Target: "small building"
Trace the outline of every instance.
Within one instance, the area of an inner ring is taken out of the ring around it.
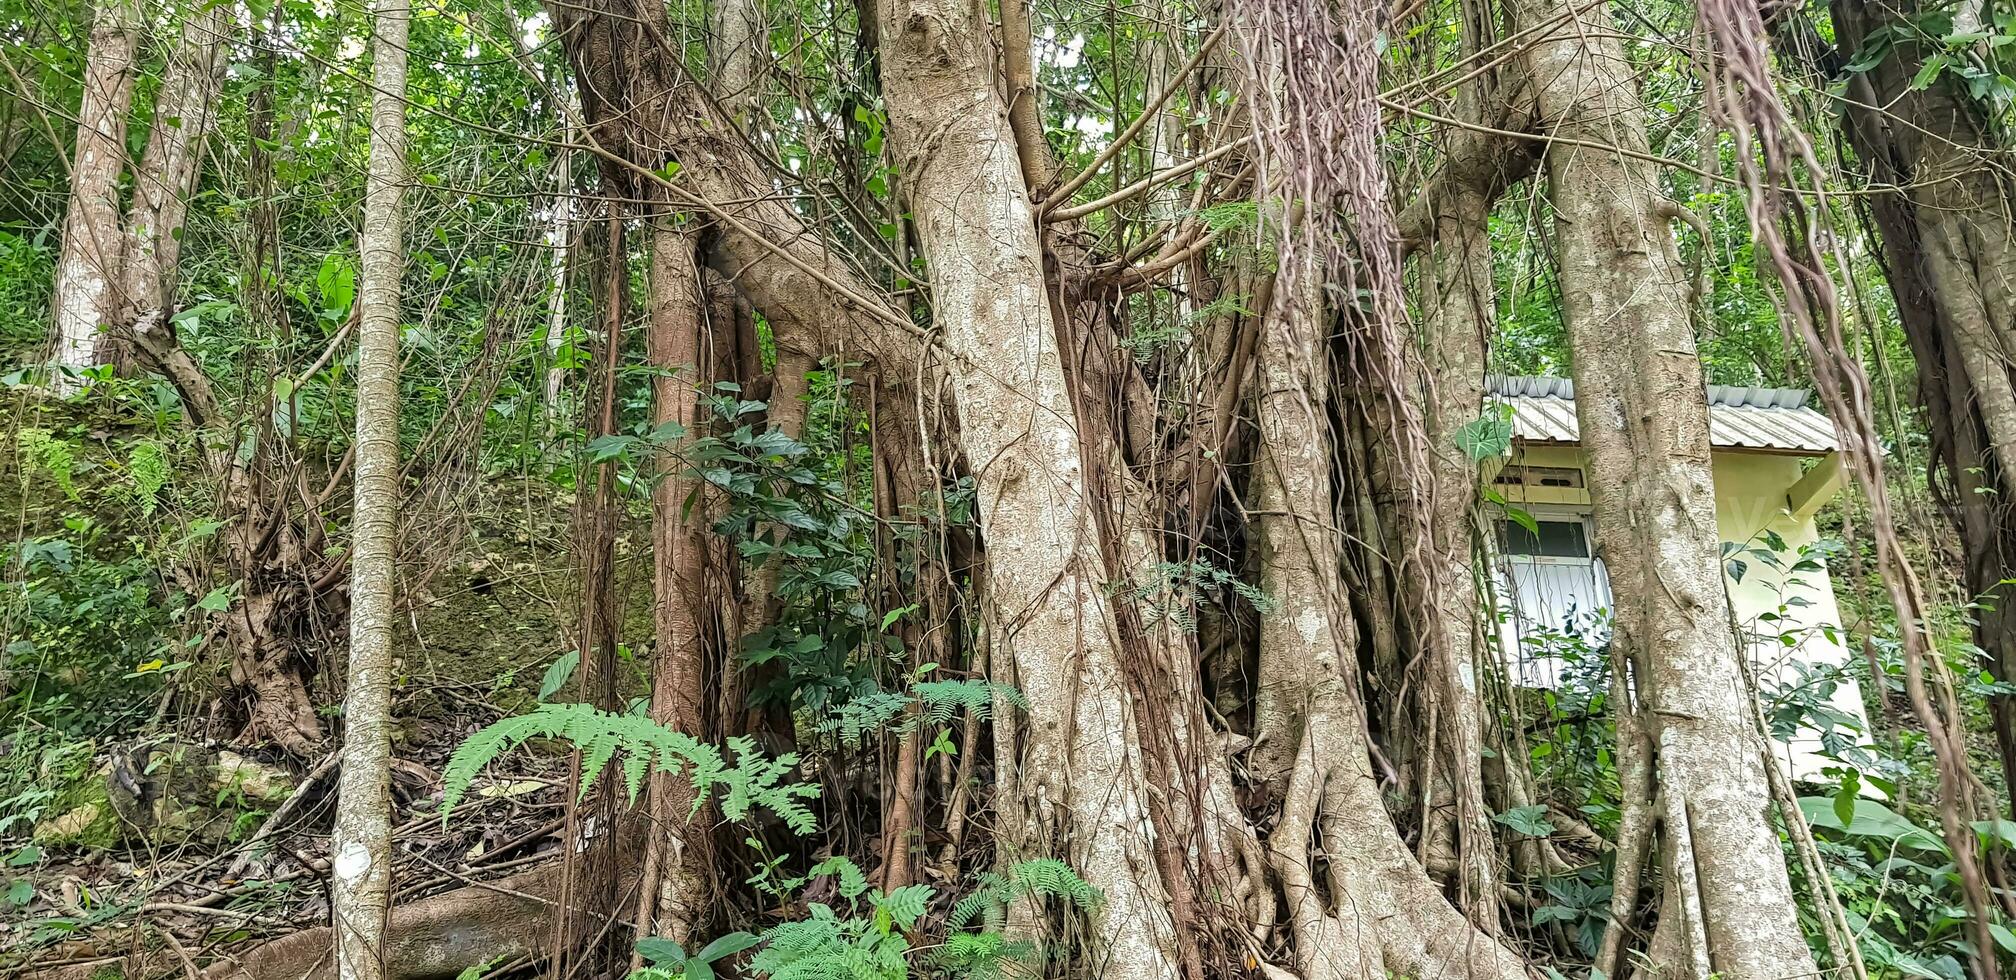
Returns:
[[[1807,392],[1795,389],[1708,386],[1715,505],[1735,626],[1747,640],[1753,672],[1768,701],[1805,700],[1810,711],[1832,709],[1842,726],[1826,737],[1861,743],[1864,720],[1861,693],[1853,678],[1840,676],[1851,656],[1825,558],[1832,542],[1823,541],[1814,518],[1843,485],[1837,434],[1830,420],[1807,405]],[[1590,498],[1585,482],[1572,380],[1543,377],[1493,377],[1488,392],[1511,422],[1512,447],[1488,484],[1504,503],[1498,515],[1496,569],[1500,648],[1508,675],[1518,685],[1548,688],[1608,683],[1604,657],[1611,594],[1602,560],[1595,553]],[[1804,725],[1776,751],[1794,776],[1816,776],[1827,762],[1817,756],[1822,730]]]

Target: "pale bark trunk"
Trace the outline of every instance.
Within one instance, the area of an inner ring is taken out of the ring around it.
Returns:
[[[549,412],[558,412],[565,373],[557,364],[559,353],[565,342],[567,318],[567,288],[571,237],[574,232],[574,209],[571,152],[563,148],[558,150],[556,190],[553,200],[552,226],[548,257],[549,292],[547,297],[546,340],[549,361],[545,381],[546,402]]]
[[[761,110],[760,85],[769,56],[768,37],[761,0],[725,0],[713,5],[710,26],[714,35],[710,48],[714,52],[715,74],[714,97],[748,133],[754,134],[763,128],[755,114]]]
[[[1483,627],[1473,555],[1472,514],[1477,502],[1479,466],[1456,442],[1461,427],[1482,416],[1487,339],[1493,327],[1493,273],[1488,224],[1490,199],[1487,189],[1467,182],[1451,185],[1436,211],[1435,234],[1423,267],[1428,368],[1424,395],[1429,471],[1426,560],[1421,571],[1441,577],[1431,593],[1435,607],[1415,614],[1420,630],[1434,633],[1424,644],[1436,657],[1428,666],[1433,674],[1441,750],[1435,765],[1446,771],[1454,802],[1455,849],[1463,883],[1465,905],[1480,928],[1495,932],[1499,914],[1491,815],[1484,793],[1485,704],[1482,691],[1488,635]]]
[[[1338,565],[1344,539],[1336,521],[1331,475],[1333,438],[1325,406],[1330,386],[1327,356],[1309,310],[1283,303],[1268,315],[1258,349],[1259,390],[1255,400],[1260,447],[1251,494],[1261,588],[1280,607],[1260,619],[1260,682],[1271,687],[1264,740],[1285,743],[1293,761],[1286,784],[1283,818],[1268,841],[1276,874],[1281,880],[1300,970],[1308,980],[1370,980],[1391,975],[1515,979],[1525,976],[1520,959],[1458,913],[1407,849],[1388,815],[1370,758],[1363,704],[1355,679],[1358,637]],[[1314,829],[1321,829],[1330,878],[1325,889],[1313,878]]]
[[[135,172],[135,188],[125,221],[126,235],[120,299],[127,309],[121,318],[133,322],[165,311],[171,304],[179,270],[181,233],[190,197],[194,194],[207,135],[215,123],[217,95],[225,64],[223,49],[230,25],[225,4],[206,5],[190,13],[171,52],[147,143]]]
[[[1121,672],[1118,633],[1103,587],[1105,582],[1071,395],[1067,389],[1032,211],[1002,103],[995,93],[978,5],[954,0],[887,0],[881,11],[884,94],[890,108],[890,132],[930,268],[936,319],[942,329],[960,418],[960,443],[977,481],[979,530],[985,543],[985,588],[995,621],[992,658],[996,676],[1019,685],[1032,705],[1019,749],[996,764],[1020,768],[1019,799],[1002,801],[1004,808],[1021,809],[1022,838],[1008,844],[1061,853],[1106,896],[1092,927],[1091,959],[1102,976],[1130,980],[1176,976],[1177,964],[1168,896],[1158,875],[1137,726]]]
[[[52,312],[55,328],[53,388],[69,392],[80,385],[75,374],[98,364],[101,332],[113,314],[115,285],[122,254],[118,184],[126,162],[126,121],[132,95],[140,16],[138,0],[103,0],[93,18],[79,110],[69,196],[56,272]]]
[[[669,454],[661,457],[660,474],[652,493],[656,662],[653,673],[652,718],[671,729],[704,738],[702,703],[706,657],[701,625],[707,601],[704,573],[706,507],[684,513],[686,499],[700,484],[685,472],[685,465]],[[669,372],[654,379],[654,424],[677,423],[690,437],[700,430],[702,296],[692,237],[674,226],[674,218],[659,218],[652,232],[650,363]],[[695,796],[690,780],[660,772],[652,775],[650,844],[656,865],[647,875],[646,897],[656,905],[650,934],[664,936],[686,945],[710,899],[712,875],[707,819],[693,812]]]
[[[389,784],[393,642],[400,495],[399,456],[399,358],[403,261],[402,196],[406,170],[405,98],[410,0],[377,0],[373,21],[373,86],[370,155],[362,236],[355,491],[351,560],[351,639],[345,699],[343,762],[332,844],[331,910],[340,980],[379,980],[385,973],[384,935],[389,907],[392,854]]]
[[[1606,557],[1615,596],[1615,644],[1630,658],[1656,759],[1654,769],[1672,813],[1684,813],[1689,834],[1667,833],[1667,843],[1699,872],[1699,904],[1708,919],[1689,926],[1705,942],[1714,970],[1729,980],[1762,980],[1813,974],[1814,962],[1799,931],[1789,880],[1768,810],[1763,751],[1754,729],[1735,638],[1729,627],[1711,479],[1704,383],[1689,315],[1690,282],[1669,229],[1677,211],[1659,192],[1629,63],[1605,11],[1593,16],[1549,0],[1529,0],[1520,13],[1528,26],[1565,18],[1526,52],[1541,124],[1549,136],[1586,141],[1582,146],[1551,145],[1546,154],[1564,312],[1573,359],[1581,437],[1586,450],[1599,553]],[[1613,143],[1625,153],[1584,148]]]
[[[189,419],[199,427],[216,424],[219,409],[213,388],[195,360],[180,347],[170,315],[179,273],[180,238],[188,203],[198,184],[206,139],[216,120],[215,102],[225,64],[224,45],[232,25],[221,3],[192,13],[183,26],[177,46],[169,55],[167,75],[158,96],[148,141],[135,172],[135,189],[126,217],[116,307],[110,311],[117,329],[101,343],[123,371],[136,361],[161,373],[182,394]]]

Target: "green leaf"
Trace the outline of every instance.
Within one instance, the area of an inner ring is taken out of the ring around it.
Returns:
[[[230,606],[232,599],[233,586],[223,586],[212,590],[203,597],[197,604],[197,608],[210,612],[225,612]]]
[[[1859,795],[1860,775],[1858,771],[1853,769],[1845,769],[1840,785],[1834,797],[1833,812],[1841,827],[1846,830],[1852,826],[1855,814],[1855,802]]]
[[[751,948],[760,941],[760,937],[744,931],[737,931],[719,937],[697,952],[691,959],[702,962],[711,963]]]
[[[1808,822],[1814,826],[1839,831],[1850,835],[1895,841],[1900,845],[1941,854],[1949,853],[1945,843],[1936,835],[1900,816],[1879,802],[1867,799],[1854,800],[1852,821],[1844,824],[1834,813],[1834,801],[1828,797],[1810,796],[1799,798],[1798,803]]]
[[[543,702],[559,691],[568,681],[578,666],[580,658],[579,651],[569,651],[557,659],[544,673],[536,700]]]
[[[1555,832],[1555,828],[1547,818],[1547,808],[1543,805],[1529,805],[1508,810],[1495,816],[1495,821],[1519,833],[1534,837],[1546,837]]]
[[[629,447],[637,441],[637,437],[617,434],[609,434],[597,438],[588,443],[586,447],[590,463],[601,463],[625,455]]]
[[[915,611],[919,608],[917,604],[911,604],[887,612],[881,622],[881,630],[886,632],[892,625],[904,616]]]
[[[898,928],[909,930],[924,913],[930,899],[936,892],[930,885],[915,884],[903,887],[887,895],[874,899],[878,913],[886,913]]]
[[[1536,926],[1543,925],[1552,922],[1572,922],[1578,920],[1582,914],[1581,910],[1566,906],[1558,905],[1547,905],[1536,909],[1531,919],[1531,923]]]
[[[457,980],[481,980],[488,972],[505,959],[504,953],[485,961],[468,967],[457,974]]]
[[[1500,405],[1484,415],[1465,424],[1454,435],[1455,442],[1474,463],[1504,455],[1510,448],[1514,432],[1509,406]]]
[[[636,944],[636,950],[639,956],[654,965],[667,967],[678,968],[687,962],[688,958],[683,948],[676,942],[667,938],[652,937],[639,940]]]
[[[1913,90],[1923,90],[1934,84],[1947,68],[1953,64],[1953,58],[1949,55],[1942,53],[1928,57],[1912,80],[1910,86]]]

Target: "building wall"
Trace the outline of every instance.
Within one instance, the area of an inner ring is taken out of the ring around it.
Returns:
[[[1720,539],[1746,548],[1729,556],[1744,565],[1739,581],[1725,563],[1725,579],[1738,628],[1751,638],[1750,650],[1754,674],[1765,689],[1801,684],[1801,665],[1845,667],[1850,656],[1839,607],[1827,569],[1794,571],[1802,547],[1811,547],[1821,538],[1812,515],[1838,484],[1825,481],[1833,461],[1764,453],[1717,451],[1712,458]],[[1496,486],[1509,502],[1538,516],[1589,510],[1586,488]],[[1826,762],[1817,756],[1818,734],[1810,729],[1775,749],[1794,777],[1815,776]],[[1540,467],[1581,467],[1580,449],[1570,446],[1523,446],[1507,464]],[[1824,699],[1831,707],[1856,720],[1863,717],[1861,692],[1853,680],[1844,680]],[[1781,569],[1746,549],[1773,550],[1767,542],[1766,531],[1775,533],[1785,547],[1776,553]],[[1789,513],[1788,493],[1796,489],[1801,512]],[[1530,662],[1512,676],[1536,676]],[[1515,657],[1516,645],[1504,647],[1509,660]]]

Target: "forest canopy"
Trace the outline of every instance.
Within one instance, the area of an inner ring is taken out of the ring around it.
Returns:
[[[0,975],[92,980],[917,978],[2000,980],[2016,951],[2016,333],[2016,10],[2000,0],[1044,0],[0,0],[0,834]]]

